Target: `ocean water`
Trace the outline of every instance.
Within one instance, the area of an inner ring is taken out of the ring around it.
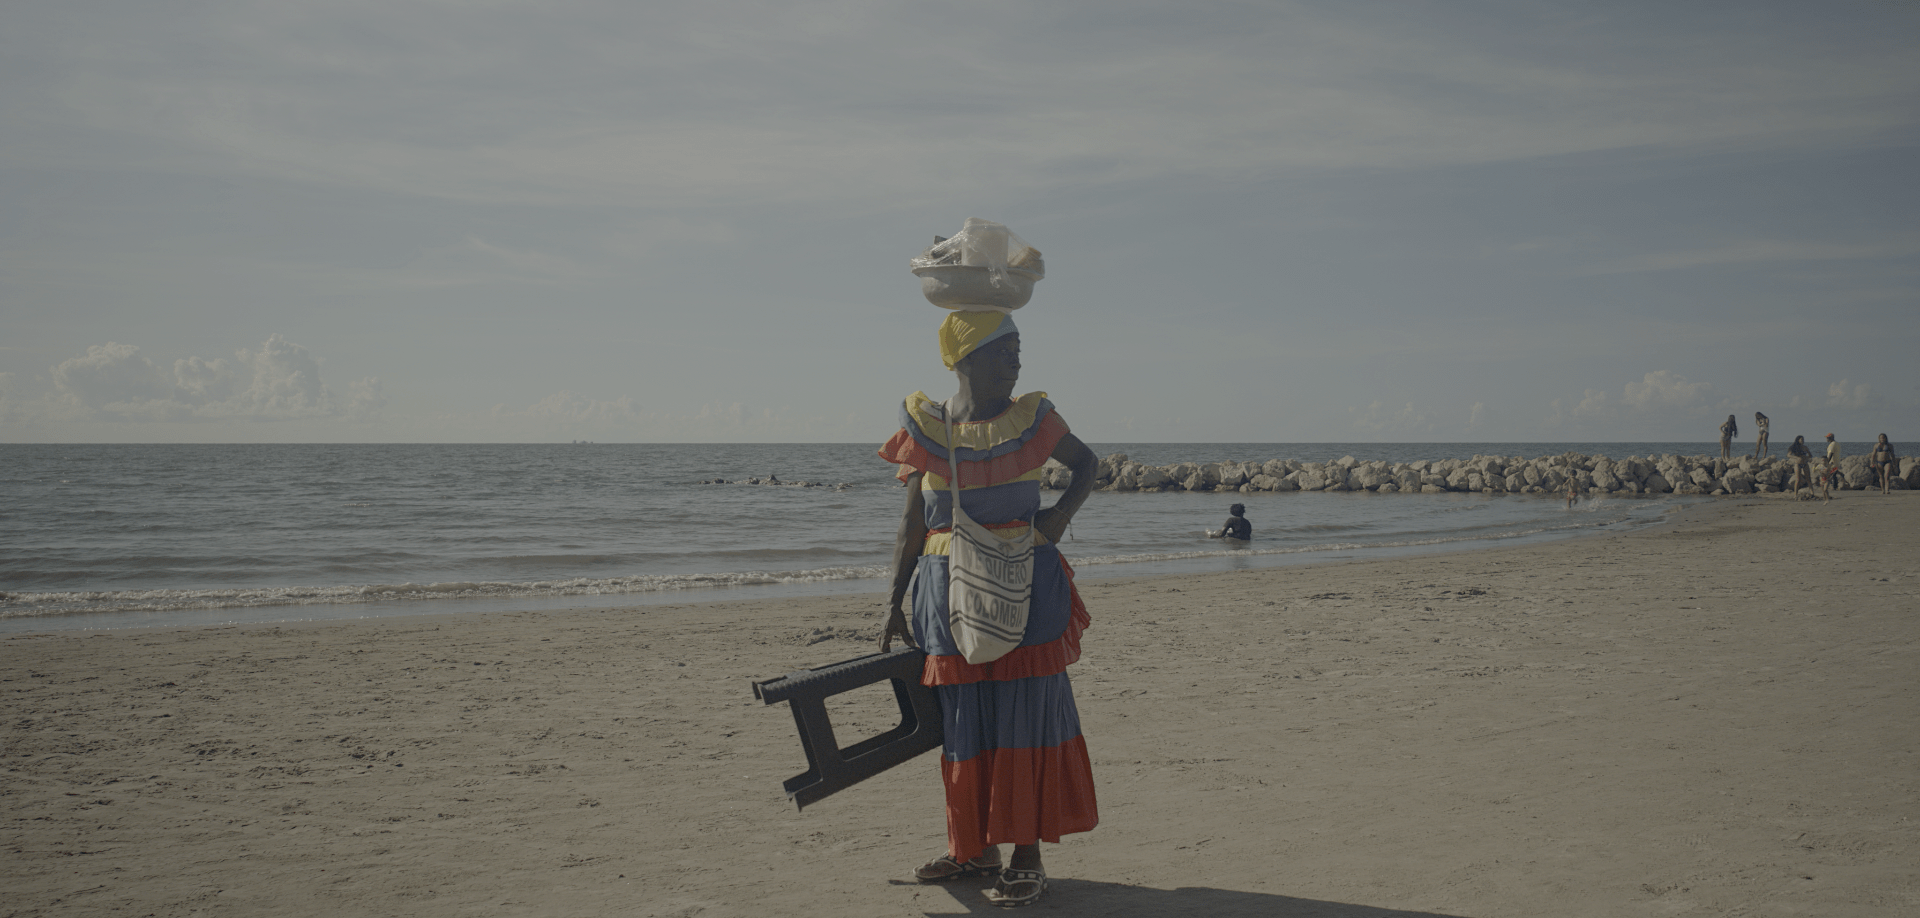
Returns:
[[[0,631],[133,627],[727,599],[766,594],[882,592],[904,494],[872,444],[722,445],[123,445],[0,445]],[[1557,496],[1344,493],[1222,494],[1094,493],[1062,545],[1081,577],[1235,569],[1510,543],[1648,526],[1692,498],[1599,498],[1568,512]],[[1401,461],[1495,455],[1706,453],[1703,444],[1373,444],[1090,444],[1102,456],[1121,451],[1141,462],[1355,458]],[[1244,549],[1203,538],[1235,501],[1247,503],[1256,538]],[[701,483],[772,476],[817,487]]]

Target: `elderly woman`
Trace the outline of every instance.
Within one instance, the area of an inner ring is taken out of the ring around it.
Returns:
[[[1094,828],[1098,818],[1090,764],[1065,668],[1078,659],[1081,633],[1091,621],[1055,544],[1093,487],[1098,463],[1041,392],[1012,397],[1021,366],[1019,332],[1007,313],[952,312],[938,331],[943,362],[959,376],[958,393],[944,405],[917,391],[902,405],[902,429],[880,449],[909,489],[895,550],[892,601],[879,647],[887,651],[896,636],[928,653],[922,680],[940,695],[945,736],[942,763],[948,833],[948,851],[915,870],[918,881],[934,882],[984,874],[999,877],[987,896],[996,906],[1026,905],[1040,898],[1048,885],[1038,843]],[[1036,529],[1030,606],[1019,646],[990,663],[969,664],[958,648],[947,616],[953,495],[948,479],[958,476],[958,498],[966,516],[1008,538]],[[1041,468],[1050,457],[1072,469],[1072,483],[1052,508],[1040,509]],[[1004,870],[998,844],[1015,846]],[[903,609],[911,582],[911,619]]]

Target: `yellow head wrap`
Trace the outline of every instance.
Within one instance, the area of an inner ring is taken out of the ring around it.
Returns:
[[[991,311],[955,311],[949,313],[938,332],[941,355],[946,368],[952,369],[957,362],[987,342],[1011,334],[1017,334],[1018,330],[1009,314]]]

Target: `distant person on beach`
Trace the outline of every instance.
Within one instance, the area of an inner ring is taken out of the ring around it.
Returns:
[[[1823,495],[1829,502],[1831,499],[1831,488],[1836,482],[1840,470],[1841,448],[1833,433],[1829,433],[1825,436],[1827,441],[1826,456],[1826,467],[1821,477]]]
[[[1803,435],[1796,436],[1788,451],[1794,465],[1793,487],[1797,497],[1803,486],[1811,486],[1810,469],[1811,454]]]
[[[1869,456],[1869,463],[1879,481],[1884,495],[1890,491],[1890,480],[1897,470],[1897,458],[1886,433],[1880,433]]]
[[[1737,422],[1735,416],[1730,414],[1727,419],[1719,428],[1721,453],[1722,460],[1730,459],[1731,442],[1738,436]]]
[[[1577,503],[1580,495],[1580,489],[1578,476],[1570,472],[1567,477],[1566,484],[1566,509],[1573,509]]]
[[[917,391],[901,405],[902,428],[881,448],[880,455],[896,465],[909,490],[896,542],[890,608],[879,644],[884,653],[896,638],[927,653],[922,681],[939,694],[944,730],[942,767],[948,850],[913,872],[923,884],[976,876],[998,878],[985,895],[994,906],[1021,906],[1037,901],[1048,887],[1039,844],[1093,829],[1099,822],[1090,760],[1067,671],[1079,655],[1081,635],[1090,620],[1057,543],[1094,486],[1099,462],[1040,391],[1013,398],[1021,366],[1020,337],[1010,314],[956,310],[937,332],[943,362],[958,375],[959,393],[943,404]],[[1021,641],[996,659],[969,662],[949,617],[950,576],[1004,587],[1004,572],[953,569],[956,521],[970,531],[977,525],[1012,540],[1036,530]],[[1071,483],[1052,507],[1042,509],[1038,472],[1050,457],[1072,470]],[[998,845],[1014,846],[1004,869]]]
[[[1754,458],[1762,458],[1770,455],[1769,436],[1770,419],[1765,414],[1756,411],[1755,419],[1758,430],[1758,436]]]
[[[1245,505],[1237,503],[1230,506],[1230,515],[1223,524],[1221,529],[1207,532],[1210,538],[1221,538],[1244,542],[1251,539],[1251,524],[1244,516]]]

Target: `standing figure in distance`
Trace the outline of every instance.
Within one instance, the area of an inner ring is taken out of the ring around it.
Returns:
[[[1770,455],[1769,436],[1770,419],[1763,413],[1755,411],[1755,419],[1758,430],[1758,436],[1754,458],[1762,458]]]
[[[1243,504],[1236,503],[1230,506],[1230,516],[1223,524],[1222,529],[1208,532],[1209,538],[1220,538],[1244,542],[1249,541],[1251,537],[1251,524],[1244,516],[1245,508]]]
[[[1722,460],[1729,460],[1732,440],[1738,435],[1737,423],[1734,415],[1730,414],[1725,422],[1719,426],[1721,454]]]
[[[1802,486],[1811,486],[1810,467],[1811,454],[1803,435],[1796,436],[1788,451],[1794,464],[1793,481],[1793,488],[1797,500]]]
[[[1869,462],[1879,480],[1884,495],[1890,491],[1890,481],[1897,468],[1897,458],[1886,433],[1880,433],[1869,457]]]
[[[1832,432],[1826,435],[1827,442],[1826,457],[1826,467],[1821,476],[1823,496],[1829,503],[1831,499],[1831,489],[1839,474],[1839,467],[1841,456],[1841,448]]]
[[[1573,509],[1577,503],[1580,495],[1579,477],[1570,470],[1566,480],[1566,509]]]
[[[1091,622],[1056,543],[1094,486],[1098,463],[1089,448],[1071,432],[1042,391],[1012,398],[1021,367],[1020,337],[1009,314],[965,310],[951,313],[938,331],[943,362],[958,375],[959,392],[944,405],[917,391],[902,406],[902,428],[880,449],[909,491],[895,547],[892,598],[879,649],[885,652],[896,637],[928,653],[922,681],[935,688],[941,702],[944,737],[941,771],[945,791],[948,851],[916,869],[915,878],[928,883],[986,874],[999,877],[987,896],[994,905],[1017,906],[1037,901],[1048,886],[1038,843],[1093,829],[1099,822],[1089,759],[1066,668],[1079,658],[1081,633]],[[954,517],[948,477],[957,477],[960,506],[974,522],[1010,536],[1037,529],[1028,617],[1020,645],[992,662],[969,663],[959,650],[948,619],[951,527]],[[1040,508],[1040,470],[1050,456],[1072,470],[1072,482],[1053,507]],[[1012,843],[1011,861],[1002,869],[1000,843]],[[911,583],[911,620],[904,608]]]

